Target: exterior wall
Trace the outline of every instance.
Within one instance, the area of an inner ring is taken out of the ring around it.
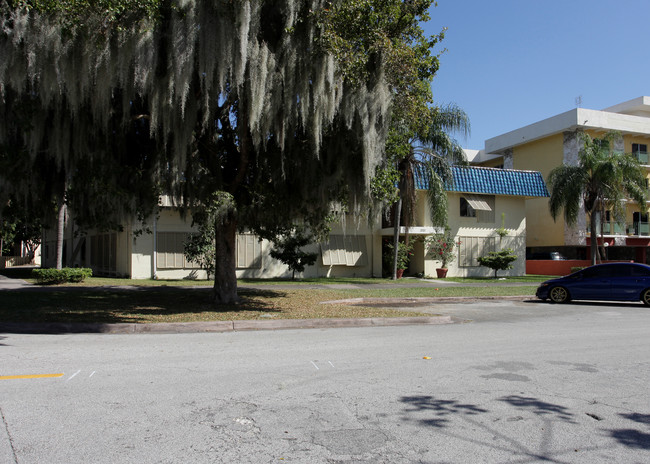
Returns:
[[[148,226],[152,232],[155,228],[156,233],[147,233],[132,238],[131,253],[131,278],[152,278],[155,263],[155,279],[207,279],[205,271],[198,269],[179,268],[175,269],[162,269],[159,260],[155,258],[153,253],[161,233],[170,232],[191,233],[191,216],[183,220],[175,209],[163,208],[155,222],[151,220]],[[338,225],[332,229],[331,236],[359,236],[365,246],[365,257],[362,265],[340,265],[324,264],[323,255],[320,244],[313,244],[305,248],[305,251],[316,252],[318,256],[316,264],[307,268],[299,277],[358,277],[381,276],[381,239],[371,227],[351,224]],[[270,257],[271,243],[265,240],[259,242],[256,237],[245,234],[238,237],[248,236],[248,242],[256,257],[250,265],[238,267],[236,271],[237,278],[290,278],[292,273],[288,266]]]
[[[66,231],[66,265],[91,267],[91,263],[111,263],[109,272],[107,264],[103,265],[104,272],[113,275],[138,279],[203,279],[207,277],[205,271],[187,266],[185,260],[177,267],[162,265],[161,242],[172,234],[185,234],[193,231],[190,217],[182,219],[178,211],[172,208],[162,208],[156,218],[151,218],[147,224],[126,224],[122,232],[102,233],[92,231],[75,239],[72,225]],[[317,253],[316,265],[308,267],[300,277],[382,277],[382,240],[381,219],[378,215],[372,225],[365,223],[356,224],[351,220],[334,226],[330,236],[331,249],[340,251],[335,260],[325,244],[311,244],[307,249]],[[514,263],[515,267],[509,271],[501,271],[502,275],[524,275],[525,239],[525,198],[519,197],[495,196],[494,222],[478,223],[476,218],[459,218],[460,193],[448,193],[449,224],[455,237],[490,238],[497,245],[496,249],[511,247],[520,258]],[[291,277],[291,272],[286,265],[270,257],[271,244],[266,241],[259,242],[255,236],[240,233],[238,244],[252,251],[254,257],[236,269],[237,278],[256,278]],[[434,277],[440,264],[427,257],[422,235],[413,234],[411,238],[415,241],[414,254],[407,274],[422,274]],[[492,276],[494,271],[478,266],[464,267],[460,265],[458,249],[457,257],[449,266],[449,276]],[[416,226],[431,227],[431,222],[425,192],[420,191],[418,195],[415,216]],[[55,263],[55,232],[47,231],[43,243],[50,253],[43,255],[45,266],[53,267]],[[502,212],[509,234],[500,242],[495,230],[502,226]],[[72,261],[73,249],[79,245],[74,261]],[[105,254],[103,260],[96,256],[100,251]],[[350,260],[350,252],[355,254]]]
[[[310,278],[315,277],[381,277],[381,238],[377,230],[367,226],[357,225],[350,222],[334,226],[330,235],[330,241],[343,240],[353,240],[360,243],[364,255],[360,263],[353,264],[327,264],[324,253],[324,248],[319,244],[312,244],[304,248],[305,251],[317,253],[317,260],[315,264],[306,268],[302,274],[296,274],[296,277]],[[238,278],[288,278],[292,277],[292,271],[283,263],[274,259],[270,255],[272,244],[264,239],[260,244],[261,250],[261,257],[260,266],[253,268],[237,268],[236,273]]]
[[[557,135],[518,146],[513,149],[513,161],[514,169],[525,170],[536,170],[541,172],[545,180],[552,169],[563,162],[565,141],[562,133]],[[535,198],[526,200],[527,236],[527,246],[546,246],[564,243],[564,217],[559,217],[554,222],[548,211],[548,198]]]
[[[173,208],[161,208],[155,223],[155,229],[152,219],[151,231],[155,231],[155,236],[150,234],[149,249],[140,249],[143,257],[147,254],[150,256],[148,264],[151,266],[147,272],[143,272],[147,279],[152,277],[151,271],[154,267],[155,262],[155,278],[163,280],[170,279],[203,279],[207,278],[205,271],[198,269],[189,269],[185,268],[167,269],[161,267],[161,262],[158,258],[157,253],[155,258],[152,257],[152,253],[156,248],[160,248],[160,234],[170,232],[177,233],[179,232],[188,234],[194,231],[192,227],[192,219],[190,215],[184,218],[181,217],[179,211]],[[144,264],[147,264],[147,259],[143,259]]]
[[[506,271],[500,271],[499,275],[506,276],[525,275],[526,224],[525,211],[525,201],[523,197],[495,196],[495,207],[494,222],[488,223],[479,223],[476,217],[460,217],[460,198],[463,193],[448,193],[449,225],[452,233],[457,240],[463,241],[465,237],[483,239],[488,239],[494,243],[496,251],[506,248],[512,248],[518,258],[513,264],[513,269]],[[459,247],[457,246],[455,260],[448,264],[448,276],[455,277],[481,276],[490,277],[494,275],[494,271],[488,268],[480,266],[461,266],[461,259]],[[428,276],[436,276],[436,270],[442,263],[426,257],[424,273]],[[503,226],[510,232],[501,241],[496,231],[502,224],[502,212],[504,222]]]
[[[148,279],[153,277],[155,273],[153,261],[154,239],[153,233],[142,233],[135,237],[132,232],[129,242],[130,249],[131,262],[130,266],[131,270],[131,278],[136,279]],[[146,226],[153,229],[153,220]]]
[[[650,145],[650,98],[644,96],[611,107],[601,111],[581,108],[577,108],[517,129],[485,141],[485,153],[506,157],[512,151],[514,169],[539,170],[546,180],[551,169],[563,163],[576,165],[581,143],[578,134],[583,131],[593,137],[600,137],[609,130],[617,131],[623,135],[622,141],[615,142],[614,150],[631,153],[633,143]],[[587,229],[587,219],[584,211],[580,211],[577,224],[573,227],[567,227],[562,216],[554,223],[548,212],[548,199],[528,199],[527,204],[527,246],[533,247],[585,246],[588,242]],[[641,229],[633,224],[633,214],[643,209],[632,203],[627,203],[626,210],[625,225],[617,226],[614,234],[614,219],[608,227],[612,232],[605,235],[615,235],[617,245],[625,246],[626,238],[629,246],[629,231],[635,232]],[[650,161],[645,161],[648,173],[647,177],[650,181]],[[650,225],[643,224],[643,230],[650,230]]]
[[[564,276],[570,274],[573,268],[580,267],[587,267],[591,265],[591,260],[530,260],[526,262],[526,274],[533,275]],[[622,261],[606,260],[605,260],[601,263],[620,262]],[[634,262],[632,261],[623,261],[621,262]]]
[[[645,136],[625,134],[623,137],[623,145],[622,150],[626,153],[632,153],[632,144],[636,143],[640,144],[644,144],[650,146],[650,135]],[[641,163],[646,165],[650,163]]]
[[[527,237],[527,247],[556,246],[585,246],[587,237],[588,221],[583,209],[581,209],[575,226],[570,227],[566,225],[563,216],[559,216],[554,222],[548,211],[548,199],[528,199],[526,212],[528,232]],[[525,144],[514,148],[514,169],[539,170],[546,179],[553,168],[563,163],[573,165],[578,164],[578,155],[582,145],[579,137],[580,131],[576,130],[554,135]],[[621,142],[617,143],[614,149],[620,151],[631,152],[633,143],[644,143],[650,145],[648,137],[626,134]],[[633,222],[632,215],[640,210],[636,204],[628,203],[625,220],[627,226]],[[592,137],[599,137],[603,133],[587,129],[586,133]],[[650,166],[647,174],[650,179]]]

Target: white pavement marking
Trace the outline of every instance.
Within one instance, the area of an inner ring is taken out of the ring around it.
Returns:
[[[97,371],[93,371],[90,375],[89,378],[91,378],[96,372]]]
[[[78,371],[71,375],[66,381],[67,382],[69,382],[71,380],[82,371],[80,370],[78,370]]]
[[[331,361],[328,361],[328,362],[331,366],[332,367],[334,368],[334,366]]]
[[[312,361],[311,360],[312,365],[318,370],[320,370],[318,366]]]

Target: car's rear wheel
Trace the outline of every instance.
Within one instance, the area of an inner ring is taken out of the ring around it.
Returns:
[[[641,299],[643,303],[647,306],[650,306],[650,289],[645,289],[647,290],[644,290],[641,296]]]
[[[549,296],[550,300],[554,303],[565,303],[570,301],[570,296],[568,291],[566,288],[559,286],[552,288],[549,292]],[[648,296],[650,304],[650,293]]]

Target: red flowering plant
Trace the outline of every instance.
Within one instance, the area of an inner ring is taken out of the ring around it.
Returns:
[[[436,234],[426,238],[426,244],[429,256],[433,259],[442,263],[441,268],[447,268],[447,264],[455,258],[454,248],[456,245],[460,245],[460,241],[456,242],[449,229],[446,229],[445,234]]]

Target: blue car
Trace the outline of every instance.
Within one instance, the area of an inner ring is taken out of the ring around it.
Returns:
[[[536,296],[543,300],[549,300],[554,303],[564,303],[574,300],[642,301],[646,306],[650,306],[650,266],[637,263],[609,263],[589,267],[563,277],[550,280],[543,282],[536,291]]]

